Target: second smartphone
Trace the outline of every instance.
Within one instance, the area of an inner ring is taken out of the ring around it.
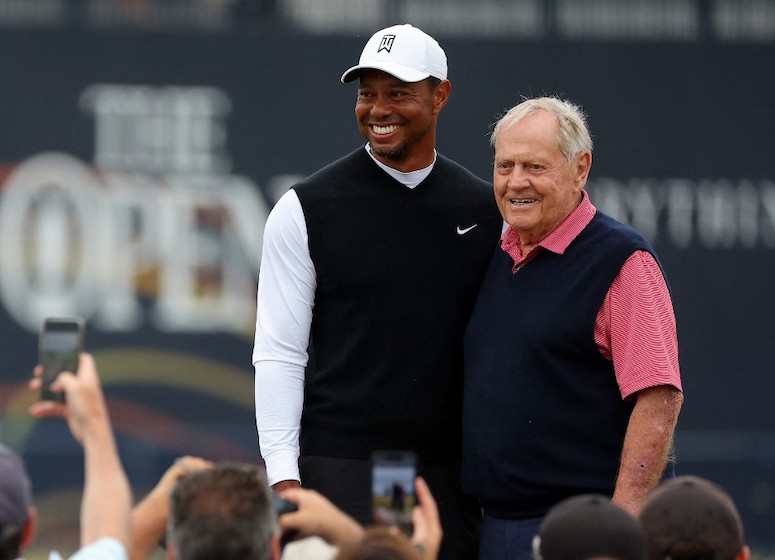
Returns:
[[[42,326],[39,339],[39,351],[38,362],[43,368],[41,392],[41,400],[64,401],[64,393],[51,391],[50,387],[60,372],[65,371],[76,372],[78,368],[79,354],[83,351],[84,337],[84,327],[82,319],[75,317],[66,317],[62,318],[49,318],[45,320]]]
[[[417,502],[415,492],[415,479],[417,475],[417,457],[412,451],[379,451],[372,454],[371,458],[372,472],[372,511],[374,523],[397,526],[409,536],[412,532],[412,511]]]

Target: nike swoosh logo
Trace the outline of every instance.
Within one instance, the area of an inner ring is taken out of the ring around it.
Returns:
[[[471,226],[466,228],[462,228],[458,225],[456,229],[458,235],[463,235],[467,233],[477,227],[478,224],[475,224]]]

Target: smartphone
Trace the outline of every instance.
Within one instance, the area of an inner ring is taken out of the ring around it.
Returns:
[[[49,388],[61,371],[77,372],[79,356],[83,349],[84,337],[83,332],[84,328],[82,319],[75,317],[66,317],[64,318],[46,318],[42,326],[39,338],[39,363],[43,368],[41,392],[40,396],[41,400],[50,400],[64,403],[64,392],[54,392]]]
[[[297,511],[298,508],[296,504],[288,500],[283,499],[279,495],[272,491],[271,496],[273,506],[277,515],[280,516],[287,513]]]
[[[398,527],[408,535],[412,534],[412,510],[416,504],[415,483],[417,467],[417,457],[412,451],[392,451],[386,450],[374,452],[371,457],[372,485],[372,507],[373,523],[380,525],[389,525]]]

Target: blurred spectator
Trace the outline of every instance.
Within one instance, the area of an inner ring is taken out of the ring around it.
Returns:
[[[652,491],[644,501],[639,517],[646,536],[649,560],[663,560],[667,558],[674,560],[749,560],[751,550],[745,545],[743,525],[738,511],[732,499],[724,489],[715,483],[697,476],[681,476],[665,482]]]
[[[129,560],[145,560],[163,541],[165,537],[169,515],[169,505],[170,497],[173,487],[181,477],[190,472],[212,467],[213,463],[198,457],[185,456],[177,459],[167,470],[156,485],[147,496],[134,507],[131,514],[131,535],[129,547]]]
[[[204,556],[222,559],[280,558],[280,534],[271,492],[267,485],[263,468],[241,463],[212,463],[202,458],[186,456],[175,461],[152,490],[132,511],[132,531],[129,552],[131,560],[142,560],[149,557],[164,539],[167,529],[167,557],[173,559],[186,559]],[[283,531],[297,540],[289,544],[282,557],[299,560],[305,558],[324,560],[335,557],[339,545],[359,540],[363,531],[359,525],[315,491],[299,489],[293,493],[293,502],[297,508]]]
[[[588,560],[594,558],[604,558],[618,560],[646,560],[646,547],[644,534],[636,518],[605,496],[596,494],[584,494],[565,499],[552,508],[544,519],[533,542],[533,560]]]
[[[21,557],[23,549],[31,544],[35,531],[37,514],[32,499],[31,484],[21,459],[11,450],[0,443],[0,560],[11,560]]]
[[[174,486],[170,499],[167,544],[167,557],[172,560],[193,560],[203,558],[217,558],[221,560],[278,560],[280,556],[280,532],[264,470],[247,464],[224,463],[184,475]]]

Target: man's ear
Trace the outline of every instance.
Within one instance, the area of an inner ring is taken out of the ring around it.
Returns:
[[[177,552],[174,544],[169,540],[167,540],[166,543],[166,556],[167,560],[176,560],[177,558]]]
[[[451,84],[449,80],[444,80],[436,86],[433,92],[433,114],[436,115],[446,106],[451,92]]]
[[[588,150],[577,155],[575,159],[575,188],[579,190],[583,189],[587,182],[592,163],[592,154]]]
[[[21,543],[20,543],[22,550],[32,545],[36,531],[37,525],[37,509],[33,506],[28,507],[28,517],[22,528]]]
[[[281,560],[282,553],[281,546],[281,537],[279,532],[272,537],[271,545],[271,560]]]

